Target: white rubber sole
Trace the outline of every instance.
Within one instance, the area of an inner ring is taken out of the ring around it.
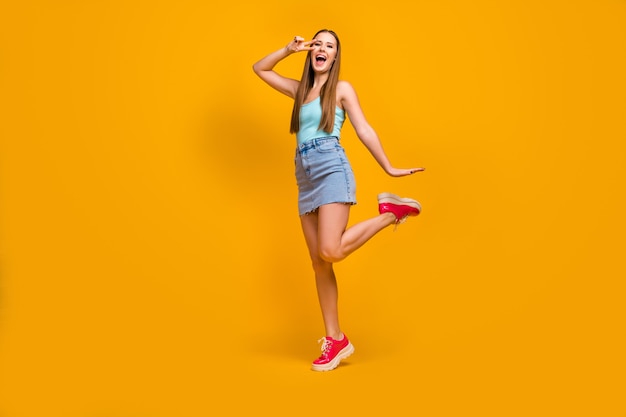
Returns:
[[[402,198],[394,194],[390,193],[382,193],[378,195],[378,204],[385,203],[390,203],[398,205],[406,205],[418,209],[421,213],[421,206],[419,202],[413,199],[407,198]]]
[[[340,361],[348,357],[354,353],[354,349],[353,345],[349,341],[348,345],[341,350],[334,359],[327,364],[323,365],[319,365],[313,364],[312,366],[312,370],[317,371],[329,371],[335,369],[339,365]]]

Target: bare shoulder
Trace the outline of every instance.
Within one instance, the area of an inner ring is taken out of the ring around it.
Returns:
[[[349,107],[349,104],[357,100],[355,88],[347,81],[343,80],[339,80],[337,84],[337,98],[339,103],[341,103],[341,107],[344,108]]]
[[[337,84],[337,92],[339,96],[346,94],[354,94],[354,88],[348,81],[344,80],[339,80]]]

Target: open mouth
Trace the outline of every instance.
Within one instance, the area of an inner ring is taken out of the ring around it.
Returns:
[[[319,55],[315,57],[315,61],[320,64],[326,62],[327,58],[326,57],[322,55]]]

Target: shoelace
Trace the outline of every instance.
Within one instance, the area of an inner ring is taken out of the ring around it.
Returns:
[[[396,230],[398,225],[403,223],[407,220],[408,216],[409,215],[406,215],[400,219],[397,219],[394,226],[394,233]]]
[[[323,341],[321,348],[322,353],[325,354],[330,350],[331,346],[332,345],[330,341],[324,337],[324,338],[319,339],[318,342],[319,343]]]

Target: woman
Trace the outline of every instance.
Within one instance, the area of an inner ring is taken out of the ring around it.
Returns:
[[[340,143],[340,132],[347,114],[359,138],[387,174],[396,177],[410,175],[423,170],[423,168],[400,169],[391,165],[376,133],[366,120],[354,89],[347,81],[339,80],[341,49],[339,39],[333,31],[324,29],[316,33],[313,39],[308,41],[298,35],[283,48],[269,54],[253,65],[254,72],[271,87],[294,99],[290,132],[296,134],[297,142],[295,162],[301,224],[315,274],[316,284],[326,335],[322,340],[322,355],[312,363],[312,370],[327,371],[336,368],[340,361],[353,353],[354,347],[340,328],[338,316],[338,287],[332,264],[345,258],[384,228],[404,221],[409,216],[417,216],[422,208],[417,201],[386,193],[378,195],[379,215],[347,228],[350,206],[356,203],[354,175]],[[308,51],[301,81],[285,77],[274,71],[276,64],[288,56],[301,51]]]

